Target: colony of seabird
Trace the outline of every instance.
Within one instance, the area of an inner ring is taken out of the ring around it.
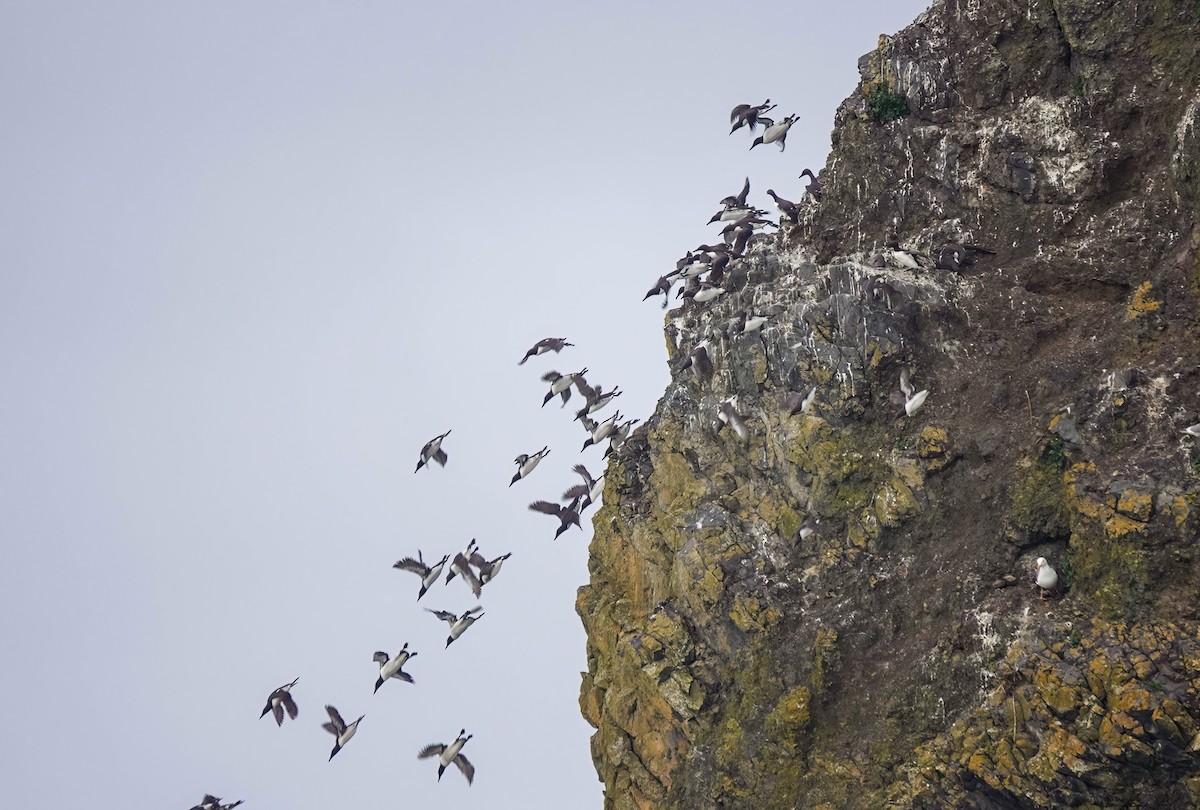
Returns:
[[[739,288],[736,271],[757,233],[768,228],[784,229],[799,222],[805,207],[821,204],[822,181],[807,167],[798,177],[810,179],[800,201],[791,201],[768,189],[780,215],[777,223],[766,218],[767,212],[748,203],[749,177],[738,193],[725,197],[708,224],[721,224],[720,241],[687,251],[645,294],[643,301],[662,294],[664,310],[671,304],[671,290],[680,282],[674,298],[682,300],[682,310],[689,313]],[[588,433],[581,450],[608,440],[605,458],[622,445],[639,419],[622,419],[619,409],[607,418],[591,418],[621,395],[619,387],[606,388],[587,382],[587,367],[574,372],[548,371],[540,378],[549,385],[541,406],[558,397],[564,409],[576,390],[584,402],[574,415]],[[464,550],[427,563],[421,550],[396,562],[392,567],[418,575],[418,601],[447,573],[445,584],[460,576],[477,599],[511,556],[509,552],[488,560],[473,538]],[[867,266],[925,270],[936,269],[958,273],[992,251],[971,244],[949,243],[927,256],[903,247],[894,232],[884,240],[884,247],[864,261]],[[714,374],[713,339],[755,333],[769,325],[771,315],[740,308],[726,327],[713,329],[675,359],[675,373],[690,369],[698,385],[704,385]],[[527,508],[558,519],[554,540],[573,527],[581,528],[581,515],[602,495],[605,473],[594,477],[582,463],[572,469],[583,481],[563,491],[560,502],[536,499]],[[761,127],[750,148],[775,142],[783,152],[788,132],[799,116],[790,115],[777,122],[764,115],[776,106],[768,100],[758,105],[740,104],[732,109],[730,134],[744,127],[753,135]],[[417,758],[439,758],[438,780],[452,762],[471,784],[476,770],[461,750],[472,737],[463,727],[452,742],[428,744],[417,752]],[[393,679],[414,685],[415,679],[403,667],[419,654],[406,643],[394,654],[377,650],[372,657],[379,667],[374,692]],[[749,442],[752,431],[735,395],[721,400],[712,419],[718,429],[727,427],[743,442]],[[285,717],[296,719],[300,711],[292,693],[298,678],[270,692],[260,718],[270,713],[281,727]],[[439,609],[424,609],[449,625],[446,649],[485,615],[480,605],[459,614]],[[336,738],[328,759],[332,760],[354,736],[365,714],[348,724],[333,705],[326,704],[329,720],[322,727]],[[899,389],[890,398],[910,417],[927,401],[929,389],[915,390],[908,368],[900,370]],[[786,393],[780,407],[789,415],[815,415],[818,388],[815,384],[806,391]],[[444,467],[450,458],[443,445],[452,432],[448,430],[430,439],[420,450],[415,473],[434,462]],[[546,445],[536,452],[517,455],[510,487],[528,478],[552,449]],[[1058,575],[1044,557],[1036,559],[1035,583],[1043,598],[1058,591]],[[538,341],[518,360],[518,365],[550,352],[557,353],[574,345],[562,337],[550,337]],[[221,799],[207,793],[191,810],[231,810],[243,801],[223,804]],[[811,514],[796,533],[804,539],[818,530],[818,521]],[[887,287],[887,282],[872,278],[863,283],[869,294]],[[1186,428],[1184,433],[1200,438],[1199,424]]]

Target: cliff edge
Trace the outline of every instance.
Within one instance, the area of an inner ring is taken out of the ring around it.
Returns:
[[[1174,808],[1200,805],[1200,440],[1181,431],[1200,420],[1200,181],[1200,7],[1194,1],[944,0],[860,61],[861,84],[839,109],[820,202],[806,202],[798,224],[755,240],[732,274],[735,292],[669,313],[665,333],[674,374],[654,416],[613,455],[578,608],[589,637],[581,699],[608,808]],[[929,398],[911,417],[892,398],[904,369]],[[1046,557],[1061,576],[1059,590],[1045,600],[1034,583],[1035,558]],[[750,440],[718,428],[718,406],[734,395]],[[679,362],[704,339],[716,371],[703,379]],[[763,331],[738,334],[728,323],[744,307],[771,317]],[[810,410],[790,414],[782,398],[817,387]]]

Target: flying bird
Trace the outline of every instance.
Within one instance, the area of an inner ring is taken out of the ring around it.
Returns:
[[[906,416],[911,416],[924,404],[929,392],[926,388],[916,393],[910,382],[909,374],[907,369],[902,369],[900,376],[900,391],[891,393],[891,401],[896,404],[903,404]]]
[[[432,566],[426,565],[423,561],[422,553],[418,549],[418,559],[414,560],[409,556],[394,563],[393,568],[412,572],[421,577],[421,587],[417,598],[418,602],[427,591],[438,579],[450,555],[445,555],[441,561]]]
[[[278,726],[282,725],[285,709],[290,719],[295,719],[298,714],[298,708],[290,692],[291,688],[298,682],[298,678],[274,690],[270,695],[260,715],[260,719],[269,712],[273,713]]]
[[[750,187],[750,181],[746,176],[742,190],[736,195],[726,196],[719,203],[727,208],[745,208],[747,204],[747,200]]]
[[[476,606],[459,615],[446,611],[426,609],[440,619],[448,623],[451,627],[446,643],[447,648],[456,640],[476,621],[484,615],[482,606]]]
[[[442,441],[452,431],[448,431],[432,439],[424,445],[421,451],[419,461],[414,472],[416,472],[431,461],[435,461],[441,466],[445,466],[448,456],[441,448]]]
[[[540,462],[550,451],[547,445],[543,449],[533,454],[520,454],[513,460],[517,466],[517,470],[510,482],[510,487],[518,481],[528,476],[537,466]]]
[[[418,758],[422,759],[439,756],[438,782],[449,763],[453,762],[467,779],[468,785],[472,783],[475,770],[473,765],[462,755],[461,749],[474,735],[466,735],[465,729],[461,729],[455,741],[448,745],[438,743],[429,745],[418,752]]]
[[[752,133],[755,127],[760,123],[768,127],[772,121],[762,115],[778,105],[770,104],[770,98],[763,103],[759,105],[741,104],[735,106],[731,112],[730,121],[733,126],[729,133],[731,134],[743,126],[748,126]]]
[[[565,338],[546,338],[539,341],[531,348],[527,352],[518,364],[524,364],[530,357],[537,356],[552,351],[556,353],[560,352],[564,347],[575,345],[567,342]]]
[[[379,676],[375,685],[375,693],[388,680],[393,678],[410,683],[414,683],[412,676],[402,670],[403,665],[412,657],[416,656],[418,652],[408,652],[408,642],[406,642],[400,651],[394,657],[383,651],[376,651],[373,656],[373,660],[379,664]]]
[[[544,398],[542,407],[557,395],[561,396],[563,407],[569,399],[571,394],[571,386],[587,372],[588,368],[584,368],[577,372],[564,375],[552,370],[541,377],[543,381],[551,383],[551,387]]]
[[[786,395],[783,402],[783,407],[787,412],[789,416],[793,416],[797,413],[807,413],[811,408],[815,400],[817,388],[813,386],[806,395],[796,392],[792,392]]]
[[[584,380],[580,379],[576,382],[576,387],[587,403],[575,415],[576,420],[601,410],[609,404],[622,393],[617,385],[613,390],[605,392],[601,386],[592,387]]]
[[[476,567],[479,571],[478,580],[481,586],[486,584],[494,579],[499,573],[504,562],[513,555],[509,552],[489,561],[477,552],[472,555],[470,564]]]
[[[586,416],[582,416],[582,421],[586,429],[590,431],[590,435],[581,448],[581,452],[585,450],[589,447],[602,441],[612,433],[621,415],[619,410],[602,422],[598,423]]]
[[[215,797],[210,794],[205,794],[200,804],[195,806],[190,810],[231,810],[242,804],[244,800],[239,800],[235,802],[227,804],[222,804],[220,798]]]
[[[535,502],[529,505],[529,509],[535,511],[558,517],[560,521],[560,525],[555,535],[555,540],[572,525],[581,529],[579,507],[580,498],[576,497],[566,506],[552,503],[544,500]]]
[[[321,726],[327,731],[335,736],[336,741],[329,757],[329,761],[346,745],[355,734],[359,724],[365,715],[361,716],[352,723],[347,725],[336,708],[331,705],[326,705],[326,710],[330,718],[330,722],[325,723]]]
[[[731,428],[741,441],[748,442],[750,437],[750,433],[744,417],[737,411],[736,396],[723,401],[718,410],[718,418],[722,426],[727,425]]]
[[[578,464],[573,467],[573,471],[583,479],[583,483],[574,486],[566,490],[562,496],[563,500],[582,499],[579,509],[580,513],[600,497],[604,484],[604,473],[598,478],[594,478],[583,464]]]
[[[784,151],[786,143],[786,138],[788,131],[798,118],[798,115],[792,115],[785,118],[781,121],[773,124],[765,129],[763,133],[752,142],[751,150],[758,145],[776,142],[779,144],[780,152]]]

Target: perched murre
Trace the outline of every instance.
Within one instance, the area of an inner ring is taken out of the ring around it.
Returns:
[[[421,587],[417,598],[418,602],[432,585],[437,581],[445,565],[450,558],[448,554],[443,557],[441,561],[432,566],[426,565],[423,561],[422,553],[418,549],[418,559],[414,560],[409,556],[394,563],[393,568],[413,572],[421,578]]]
[[[698,383],[703,384],[712,378],[714,368],[708,353],[708,342],[707,338],[695,345],[687,354],[678,367],[678,371],[683,371],[691,368]]]
[[[548,446],[544,446],[541,450],[531,455],[527,454],[520,454],[513,460],[517,466],[517,470],[510,482],[510,487],[518,481],[530,475],[544,457],[550,453]]]
[[[260,715],[260,719],[269,712],[273,713],[278,726],[282,726],[285,710],[289,718],[294,720],[298,715],[298,708],[290,691],[298,681],[297,677],[291,682],[272,691]]]
[[[718,417],[720,425],[728,425],[741,441],[748,442],[750,438],[750,433],[744,417],[737,410],[736,395],[721,402],[718,411]]]
[[[541,377],[543,381],[551,383],[550,388],[543,400],[542,407],[557,395],[561,397],[563,406],[569,401],[571,393],[571,386],[589,370],[585,367],[579,371],[564,375],[552,370]]]
[[[444,433],[428,441],[422,448],[419,461],[414,472],[418,471],[424,466],[431,461],[435,461],[441,466],[445,466],[448,456],[441,448],[442,441],[452,432],[448,430]]]
[[[335,736],[336,741],[329,758],[330,761],[350,740],[355,734],[359,724],[365,715],[361,716],[352,723],[347,725],[336,708],[331,705],[326,705],[325,708],[330,718],[330,722],[325,723],[321,726],[327,731]]]
[[[794,224],[797,224],[799,219],[799,206],[795,203],[786,199],[779,197],[772,189],[768,189],[767,193],[775,202],[780,212],[781,217],[785,217]]]
[[[408,652],[408,643],[406,642],[399,652],[394,656],[389,656],[386,652],[376,651],[373,656],[373,660],[379,664],[379,676],[375,685],[375,693],[388,680],[393,678],[410,683],[414,683],[412,676],[401,669],[409,658],[416,656],[417,652]]]
[[[518,364],[523,364],[531,357],[543,354],[552,351],[558,353],[565,347],[575,345],[567,342],[565,338],[544,338],[536,343],[532,348],[530,348]]]
[[[1036,583],[1039,588],[1039,594],[1043,600],[1046,596],[1047,592],[1053,592],[1057,587],[1059,579],[1057,572],[1050,565],[1044,557],[1038,557],[1035,563],[1036,578],[1035,579]]]
[[[763,328],[770,321],[767,316],[752,315],[749,310],[743,309],[737,312],[732,323],[730,333],[739,335],[756,332]]]
[[[581,452],[585,450],[589,447],[602,441],[612,432],[621,415],[619,410],[603,422],[596,422],[585,415],[582,418],[583,425],[590,431],[590,435],[581,448]]]
[[[812,405],[815,400],[817,388],[814,386],[805,394],[795,392],[791,392],[786,395],[783,401],[783,409],[787,412],[789,416],[793,416],[797,413],[806,413],[811,409]]]
[[[822,188],[822,182],[814,175],[810,169],[805,168],[798,179],[802,179],[806,176],[811,179],[806,189],[806,193],[813,198],[813,200],[819,202],[821,198]]]
[[[464,746],[474,735],[466,735],[464,727],[459,733],[456,739],[449,745],[439,743],[426,746],[418,752],[418,758],[424,759],[435,756],[439,756],[438,782],[449,763],[453,762],[467,779],[469,785],[472,784],[475,770],[473,766],[460,751]]]
[[[786,143],[786,138],[788,131],[798,118],[798,115],[791,115],[786,117],[781,121],[770,126],[752,143],[751,150],[758,145],[776,142],[779,144],[780,152],[784,151]]]
[[[906,416],[912,416],[924,403],[929,393],[928,388],[915,393],[910,381],[908,370],[906,368],[901,370],[900,379],[900,391],[891,393],[891,401],[896,404],[903,404]]]
[[[747,125],[752,133],[757,125],[763,122],[767,122],[771,120],[762,118],[763,114],[775,108],[775,104],[770,104],[770,98],[760,105],[740,104],[735,106],[731,112],[730,121],[732,125],[729,135]]]
[[[977,254],[995,255],[995,252],[978,246],[955,243],[949,243],[939,248],[934,254],[934,264],[936,268],[958,273],[962,272],[963,268],[974,265]]]
[[[883,254],[888,257],[898,266],[906,269],[915,270],[922,268],[921,256],[918,252],[901,247],[898,236],[895,232],[890,232],[884,241],[884,245],[887,250]]]
[[[577,464],[571,469],[583,479],[583,483],[569,488],[562,495],[563,501],[583,498],[579,508],[581,513],[599,497],[603,489],[604,481],[604,473],[598,478],[594,478],[583,464]]]
[[[817,526],[819,522],[813,515],[809,514],[804,522],[795,532],[793,538],[793,545],[798,545],[812,537],[817,532]]]
[[[718,297],[727,291],[723,288],[711,282],[706,281],[701,283],[699,288],[689,297],[697,303],[706,303]]]
[[[476,621],[484,615],[482,606],[477,606],[466,611],[460,615],[456,615],[448,611],[434,610],[426,608],[427,611],[432,613],[438,618],[448,623],[451,628],[446,643],[447,648],[456,640]]]
[[[529,504],[529,509],[535,511],[558,517],[560,521],[560,525],[555,534],[555,540],[572,525],[581,529],[579,507],[580,498],[576,497],[566,507],[543,500]]]
[[[728,208],[742,208],[746,207],[750,184],[748,177],[746,176],[743,187],[737,195],[728,196],[722,199],[719,204]]]

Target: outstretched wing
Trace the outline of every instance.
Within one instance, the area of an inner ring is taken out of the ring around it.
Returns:
[[[439,448],[432,457],[440,466],[444,466],[446,464],[448,457],[445,451]]]
[[[393,567],[399,569],[412,572],[424,577],[428,573],[429,568],[420,562],[409,557],[406,557],[394,563]]]
[[[288,715],[291,719],[295,719],[298,715],[298,707],[294,699],[289,692],[285,692],[281,697],[282,706],[286,709]]]
[[[436,610],[426,608],[425,610],[434,614],[439,619],[449,623],[452,625],[457,621],[458,616],[448,611]]]
[[[427,758],[440,755],[445,751],[446,747],[445,744],[432,744],[425,747],[418,752],[418,758]]]
[[[473,784],[473,778],[475,770],[473,765],[460,752],[453,761],[466,778],[469,784]]]
[[[284,709],[282,703],[282,695],[280,703],[272,703],[271,707],[273,716],[277,723],[277,726],[281,726],[284,718]]]
[[[541,500],[530,504],[528,509],[551,515],[558,516],[560,513],[561,506],[547,501]]]
[[[336,708],[331,705],[326,705],[325,708],[329,716],[334,727],[333,733],[340,734],[346,728],[346,724]]]
[[[481,593],[481,583],[473,570],[472,570],[468,561],[460,552],[456,557],[460,573],[471,589],[472,593],[478,598]]]

